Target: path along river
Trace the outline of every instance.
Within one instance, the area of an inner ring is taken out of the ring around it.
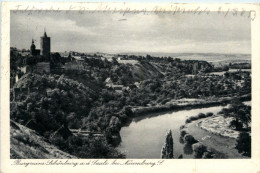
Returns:
[[[122,127],[120,133],[122,141],[118,149],[122,152],[126,154],[126,158],[152,158],[156,159],[160,158],[161,149],[164,143],[165,139],[166,132],[171,128],[172,132],[174,143],[174,156],[178,156],[182,154],[184,158],[193,158],[193,155],[189,154],[183,150],[184,146],[179,140],[179,130],[180,126],[185,124],[185,120],[191,116],[194,116],[200,113],[206,113],[211,112],[215,114],[219,112],[224,106],[213,106],[215,107],[201,108],[186,110],[182,110],[173,112],[155,113],[135,118],[132,121],[128,126]],[[246,102],[246,104],[250,104],[250,102]]]

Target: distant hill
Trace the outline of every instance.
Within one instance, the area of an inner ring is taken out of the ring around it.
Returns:
[[[222,61],[251,61],[251,54],[227,54],[209,53],[173,53],[155,52],[148,53],[142,52],[134,52],[132,53],[121,53],[119,54],[132,55],[141,56],[145,56],[148,54],[152,56],[161,57],[169,57],[178,58],[182,60],[199,60],[211,62]]]
[[[38,159],[36,158],[43,159],[74,159],[78,158],[74,156],[60,150],[55,146],[49,143],[45,138],[41,136],[33,130],[30,129],[16,122],[11,120],[10,125],[10,132],[11,138],[10,136],[11,144],[10,149],[11,155],[11,159]]]

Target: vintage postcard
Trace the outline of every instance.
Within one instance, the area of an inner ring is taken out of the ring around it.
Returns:
[[[1,77],[1,172],[141,172],[260,172],[260,127],[259,110],[260,100],[259,69],[260,65],[259,54],[260,4],[176,4],[126,3],[26,3],[10,2],[2,4]]]

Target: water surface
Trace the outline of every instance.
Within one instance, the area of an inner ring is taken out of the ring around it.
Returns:
[[[154,113],[150,115],[134,118],[130,125],[126,127],[122,127],[120,133],[122,141],[118,149],[122,152],[126,154],[126,158],[160,158],[161,149],[164,143],[165,139],[166,132],[171,128],[172,132],[174,143],[174,156],[177,157],[181,154],[186,158],[193,158],[192,152],[190,147],[184,146],[179,139],[180,126],[185,124],[185,120],[190,116],[194,116],[200,113],[206,113],[211,112],[216,114],[218,112],[224,107],[222,106],[216,106],[214,107],[204,108],[200,108],[188,110],[183,110],[174,112],[160,113]]]

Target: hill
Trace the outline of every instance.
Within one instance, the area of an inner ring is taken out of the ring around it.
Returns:
[[[36,158],[43,159],[74,159],[78,158],[74,156],[60,150],[55,146],[51,144],[50,143],[47,139],[41,136],[33,130],[30,129],[16,122],[11,120],[10,125],[10,132],[11,138],[10,136],[11,145],[10,149],[11,155],[11,159],[33,159],[31,158],[38,159]]]

